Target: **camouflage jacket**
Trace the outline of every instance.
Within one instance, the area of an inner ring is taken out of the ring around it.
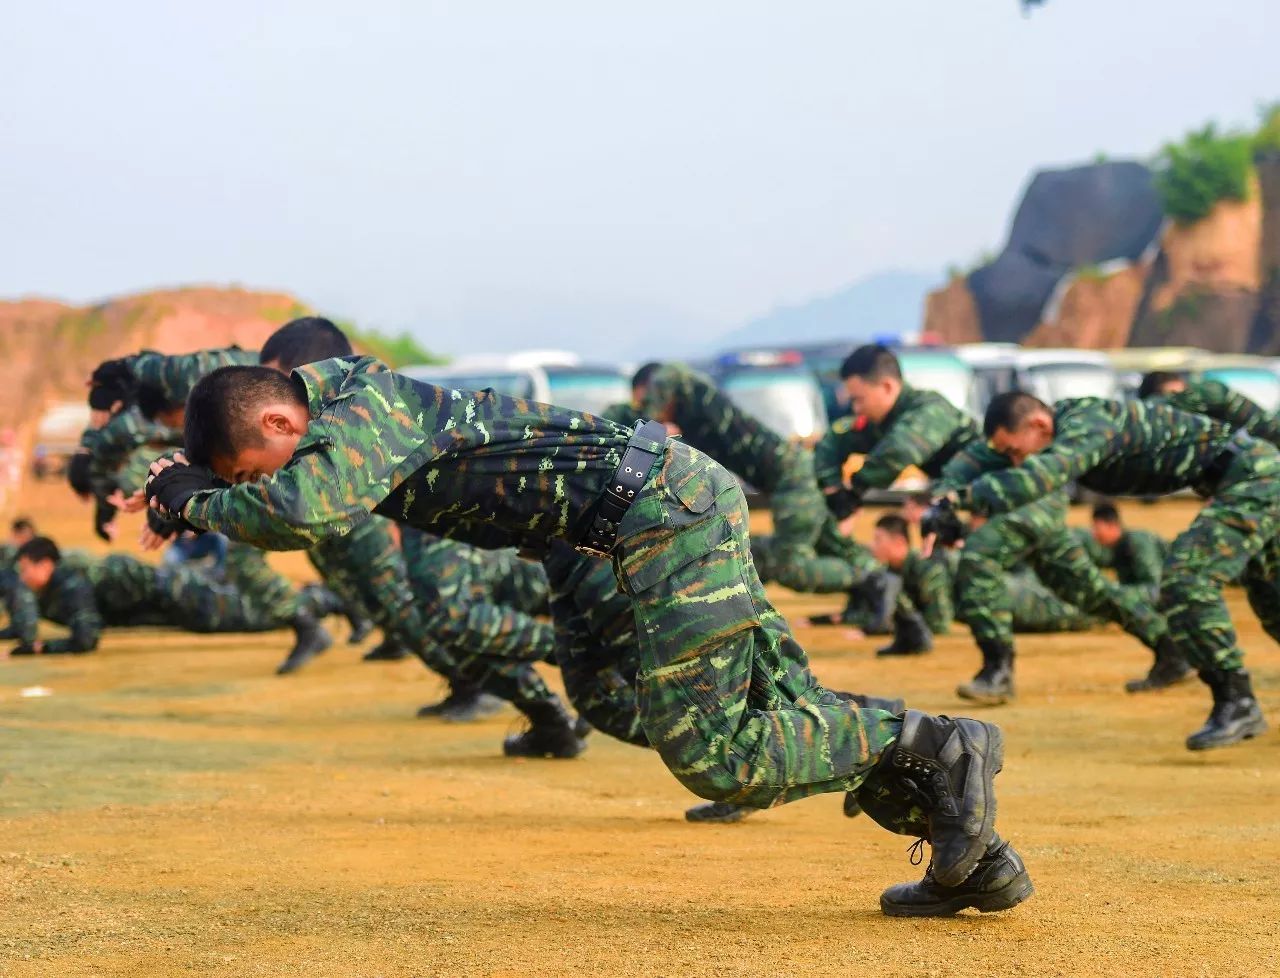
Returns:
[[[894,572],[901,576],[903,592],[923,617],[930,630],[935,634],[943,634],[949,631],[954,615],[952,592],[952,575],[946,561],[937,557],[927,558],[912,549],[903,565]]]
[[[1160,400],[1179,410],[1205,415],[1223,423],[1234,429],[1244,429],[1252,435],[1280,446],[1280,417],[1269,414],[1253,401],[1241,394],[1233,391],[1221,382],[1212,380],[1192,381],[1185,390],[1162,396]]]
[[[79,653],[92,651],[98,645],[103,624],[96,602],[93,585],[84,571],[60,563],[47,584],[36,596],[40,616],[55,623],[69,627],[69,636],[45,641],[43,651],[47,654]]]
[[[140,447],[153,446],[152,459],[167,447],[181,447],[183,443],[182,432],[145,418],[135,406],[116,412],[100,429],[89,428],[82,433],[80,444],[91,456],[90,474],[95,498],[104,499],[117,488],[130,489],[121,478],[121,473]]]
[[[0,599],[3,603],[8,617],[8,624],[0,632],[0,638],[17,640],[25,646],[36,639],[39,611],[35,597],[22,582],[14,569],[0,569]]]
[[[952,459],[964,450],[984,444],[973,420],[936,392],[919,390],[904,385],[895,405],[882,422],[874,423],[862,416],[837,419],[815,447],[814,456],[819,485],[825,490],[843,486],[843,466],[850,455],[864,455],[863,466],[852,477],[850,487],[856,498],[871,488],[888,488],[907,467],[914,465],[931,478],[937,478]]]
[[[1229,427],[1204,416],[1180,411],[1159,402],[1128,401],[1123,403],[1096,398],[1060,400],[1054,407],[1055,435],[1051,446],[1017,466],[1008,466],[982,476],[969,487],[966,504],[976,513],[1004,513],[1063,488],[1073,480],[1086,488],[1106,495],[1129,496],[1160,495],[1199,486],[1205,471],[1217,460],[1234,437]]]
[[[127,359],[138,383],[156,388],[163,393],[165,401],[172,404],[184,403],[193,387],[204,377],[220,367],[232,365],[257,365],[258,353],[233,346],[225,348],[199,351],[192,353],[171,355],[150,351],[143,351]]]
[[[1156,534],[1141,530],[1126,530],[1115,546],[1107,547],[1098,542],[1087,528],[1076,528],[1072,533],[1084,548],[1094,564],[1101,568],[1114,570],[1118,583],[1128,586],[1137,586],[1158,589],[1169,548],[1168,542]]]
[[[373,358],[324,360],[293,371],[305,390],[312,419],[293,457],[271,477],[256,482],[196,493],[183,513],[189,523],[270,549],[304,549],[327,537],[345,533],[373,512],[439,535],[462,539],[488,548],[529,547],[541,554],[550,539],[580,540],[633,432],[591,415],[485,391],[454,390],[418,382],[395,373]]]
[[[660,416],[677,425],[685,442],[716,460],[756,488],[771,493],[783,476],[792,447],[784,438],[738,407],[705,376],[681,364],[666,364],[654,373],[650,379],[641,413],[646,418]]]
[[[600,416],[621,426],[630,428],[635,426],[636,421],[641,418],[642,412],[638,411],[628,402],[618,402],[607,407]]]

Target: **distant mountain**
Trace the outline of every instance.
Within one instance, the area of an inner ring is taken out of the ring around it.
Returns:
[[[939,284],[940,275],[913,271],[886,271],[867,276],[839,291],[798,305],[782,306],[720,337],[715,344],[718,349],[757,345],[813,342],[837,339],[865,340],[880,334],[913,334],[919,331],[923,320],[925,294]]]

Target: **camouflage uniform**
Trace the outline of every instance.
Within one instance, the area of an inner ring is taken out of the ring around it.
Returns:
[[[1225,424],[1233,430],[1243,429],[1256,438],[1280,446],[1280,415],[1270,414],[1250,399],[1230,389],[1223,383],[1213,380],[1190,381],[1185,390],[1159,396],[1148,400],[1162,401],[1178,410],[1204,415]]]
[[[739,408],[705,376],[679,364],[666,364],[653,374],[648,384],[643,416],[665,416],[680,428],[682,440],[720,462],[755,488],[770,495],[773,525],[768,568],[774,579],[795,591],[823,593],[848,591],[878,566],[867,550],[841,534],[817,487],[811,452],[792,444]]]
[[[1012,622],[1012,629],[1015,634],[1083,631],[1105,624],[1101,620],[1087,614],[1060,599],[1041,582],[1030,568],[1022,567],[1005,574],[1004,585],[1008,593]],[[942,562],[950,579],[954,580],[960,565],[961,549],[953,548],[935,552],[933,560]]]
[[[1006,586],[1008,572],[1025,563],[1032,567],[1045,585],[1067,603],[1116,622],[1153,650],[1166,633],[1165,623],[1147,601],[1105,579],[1066,528],[1068,501],[1065,491],[1058,491],[993,518],[968,536],[961,554],[955,592],[958,618],[968,624],[979,646],[1012,646],[1014,630],[1011,596]],[[850,492],[858,500],[868,489],[889,487],[904,469],[913,465],[938,482],[939,490],[960,489],[988,468],[1008,462],[988,447],[971,419],[939,394],[904,385],[896,403],[882,423],[870,423],[864,416],[838,419],[815,449],[819,482],[824,489],[843,486],[842,465],[851,454],[865,455],[863,467],[852,476]]]
[[[942,560],[935,558],[926,558],[913,549],[908,554],[902,566],[889,569],[900,582],[893,610],[894,619],[900,615],[918,613],[931,633],[935,635],[947,633],[955,616],[952,597],[953,577]],[[871,634],[891,631],[893,626],[878,609],[851,607],[842,618],[843,623],[854,625]]]
[[[1280,641],[1280,548],[1276,545],[1280,529],[1280,454],[1274,446],[1198,414],[1189,414],[1156,402],[1117,402],[1088,398],[1064,400],[1054,407],[1055,443],[1019,466],[991,472],[969,486],[967,504],[977,512],[1001,513],[1052,492],[1074,479],[1086,488],[1109,495],[1160,495],[1190,488],[1211,499],[1190,527],[1173,542],[1162,580],[1160,600],[1175,645],[1192,664],[1202,669],[1241,670],[1243,658],[1222,594],[1223,584],[1241,575],[1251,603],[1268,634]]]
[[[1169,542],[1157,534],[1141,530],[1124,530],[1115,546],[1107,547],[1099,543],[1088,529],[1079,528],[1074,531],[1076,537],[1096,566],[1113,571],[1121,587],[1138,589],[1151,600],[1157,600],[1163,568],[1169,554]]]
[[[36,599],[19,578],[17,572],[7,565],[0,569],[0,601],[3,601],[8,618],[8,623],[4,629],[0,630],[0,638],[17,640],[22,644],[29,644],[35,640],[39,615]]]
[[[641,747],[651,746],[640,720],[635,681],[640,664],[639,643],[630,599],[619,591],[617,579],[610,561],[582,554],[563,541],[555,541],[543,563],[551,591],[551,609],[556,638],[556,657],[568,695],[574,706],[595,728],[622,741]]]
[[[678,441],[652,442],[603,419],[521,399],[434,387],[394,374],[374,360],[335,360],[304,366],[294,372],[306,387],[312,420],[291,462],[260,483],[196,492],[183,512],[189,523],[277,549],[305,548],[330,535],[348,532],[373,511],[427,531],[444,532],[489,547],[516,546],[545,555],[552,540],[581,540],[629,442],[660,456],[620,525],[614,551],[615,573],[632,602],[640,644],[639,707],[643,730],[677,778],[703,797],[765,807],[821,792],[856,788],[899,734],[903,721],[883,711],[862,710],[821,687],[808,669],[807,658],[768,599],[750,560],[746,502],[737,480],[712,460]]]

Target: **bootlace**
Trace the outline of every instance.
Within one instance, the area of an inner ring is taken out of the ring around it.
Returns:
[[[919,838],[908,849],[910,864],[913,866],[918,866],[923,862],[924,856],[924,848],[927,841],[923,838]]]

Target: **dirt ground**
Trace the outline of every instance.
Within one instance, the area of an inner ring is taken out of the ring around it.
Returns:
[[[161,632],[115,631],[91,657],[0,662],[0,901],[0,975],[464,976],[576,975],[1197,976],[1280,974],[1280,733],[1233,749],[1192,756],[1181,743],[1208,711],[1198,684],[1135,699],[1120,684],[1149,664],[1140,644],[1114,630],[1021,640],[1019,702],[983,713],[1003,724],[1009,749],[999,787],[1001,831],[1016,841],[1038,886],[1035,898],[1008,914],[928,921],[886,919],[877,908],[883,886],[919,875],[906,859],[907,840],[841,814],[839,796],[819,797],[728,826],[692,826],[681,815],[692,799],[651,754],[595,736],[578,761],[516,762],[501,757],[499,739],[517,724],[512,713],[467,727],[414,719],[414,709],[441,691],[415,661],[371,666],[343,643],[294,678],[271,675],[289,635],[203,637]],[[960,713],[952,688],[975,669],[975,653],[965,633],[942,640],[928,658],[876,661],[874,639],[853,643],[826,629],[803,633],[819,675],[836,687],[905,695],[917,708]],[[1265,710],[1280,719],[1280,655],[1234,591],[1231,597]],[[90,545],[87,514],[58,487],[28,492],[25,508],[66,544]],[[1191,519],[1191,503],[1129,507],[1132,523],[1173,534]],[[785,612],[825,609],[834,602],[777,593]],[[289,554],[280,567],[305,577],[305,563]],[[48,698],[21,697],[33,685],[53,690]]]

